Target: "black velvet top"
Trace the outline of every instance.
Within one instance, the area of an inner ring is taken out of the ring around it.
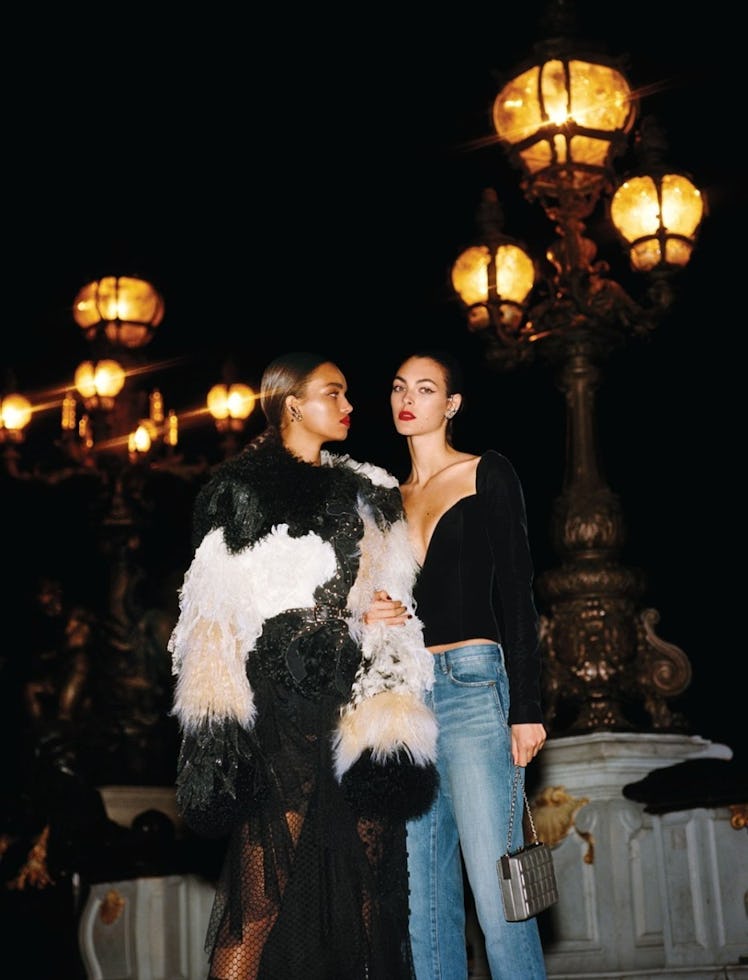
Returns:
[[[510,685],[509,724],[542,722],[538,620],[532,589],[533,568],[528,539],[525,502],[520,482],[510,460],[492,449],[481,456],[476,473],[476,494],[460,500],[444,513],[435,528],[414,591],[418,615],[424,625],[424,644],[431,646],[480,638],[492,639],[502,644]]]

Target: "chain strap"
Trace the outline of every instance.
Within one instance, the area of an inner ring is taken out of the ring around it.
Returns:
[[[519,778],[519,766],[515,766],[514,771],[511,805],[509,825],[508,829],[506,853],[511,852],[511,844],[512,838],[517,796],[517,786]],[[523,784],[522,794],[525,808],[527,812],[532,833],[532,843],[537,844],[538,840],[531,809],[526,794],[525,789]]]

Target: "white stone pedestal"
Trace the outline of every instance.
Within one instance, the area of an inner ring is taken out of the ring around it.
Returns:
[[[559,980],[570,978],[631,978],[677,977],[684,980],[748,977],[748,834],[731,826],[728,808],[703,808],[653,815],[622,795],[623,785],[640,780],[655,769],[697,758],[731,759],[731,749],[694,736],[600,733],[549,740],[528,777],[531,797],[557,801],[534,809],[540,837],[549,840],[549,828],[555,828],[554,859],[560,895],[558,904],[539,917],[549,977]]]
[[[79,922],[79,948],[89,980],[207,980],[208,960],[202,948],[215,889],[199,877],[188,875],[144,878],[93,884]]]
[[[92,885],[79,920],[78,943],[88,980],[207,980],[208,960],[203,948],[215,891],[213,884],[196,875],[165,875],[96,883]],[[109,819],[129,829],[138,815],[152,809],[160,811],[171,819],[178,837],[184,828],[177,813],[174,787],[134,786],[103,786],[99,788]]]

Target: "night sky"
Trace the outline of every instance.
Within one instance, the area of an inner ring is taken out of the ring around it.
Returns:
[[[355,414],[346,450],[405,475],[407,458],[390,421],[388,393],[392,373],[409,350],[427,342],[450,347],[463,359],[468,381],[467,406],[457,431],[460,448],[476,452],[495,447],[511,458],[525,487],[537,571],[555,566],[548,535],[551,503],[562,487],[565,407],[549,370],[540,364],[499,375],[486,369],[479,342],[468,334],[448,282],[449,265],[476,234],[474,215],[483,187],[496,186],[507,216],[505,230],[541,254],[554,232],[541,209],[522,200],[515,172],[491,136],[490,103],[514,67],[531,55],[543,4],[525,1],[512,22],[498,3],[469,11],[370,7],[331,17],[322,11],[267,13],[255,27],[236,14],[196,12],[166,26],[133,19],[111,28],[47,22],[41,40],[29,29],[20,33],[24,66],[7,104],[5,166],[5,339],[1,360],[24,392],[69,379],[87,350],[70,313],[80,286],[104,274],[140,274],[152,280],[165,296],[166,316],[149,348],[154,360],[177,360],[159,380],[167,405],[179,411],[198,403],[227,363],[255,388],[268,359],[294,347],[325,351],[346,373]],[[611,6],[580,2],[580,34],[604,43],[609,54],[628,55],[627,75],[669,137],[671,166],[687,171],[707,196],[709,214],[674,307],[648,341],[634,339],[605,366],[597,413],[601,467],[622,502],[628,531],[623,563],[644,569],[648,584],[643,604],[660,610],[659,636],[686,651],[695,677],[680,704],[696,733],[745,752],[744,640],[738,613],[743,606],[742,429],[737,430],[746,314],[743,248],[746,208],[738,79],[731,5],[711,2],[697,21],[680,3],[626,3],[627,23],[614,25]],[[631,278],[600,208],[588,223],[588,231],[627,289]]]

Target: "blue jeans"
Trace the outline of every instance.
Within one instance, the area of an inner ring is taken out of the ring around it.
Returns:
[[[505,919],[496,864],[506,849],[514,771],[508,723],[509,687],[501,647],[493,644],[466,645],[434,656],[435,684],[428,697],[439,725],[437,766],[440,778],[439,792],[433,805],[421,818],[408,822],[407,833],[410,886],[410,931],[417,980],[464,980],[467,976],[466,928],[461,851],[485,945],[492,980],[544,980],[546,973],[536,919],[509,923]],[[521,768],[513,831],[512,850],[522,844],[522,788],[525,770]]]

